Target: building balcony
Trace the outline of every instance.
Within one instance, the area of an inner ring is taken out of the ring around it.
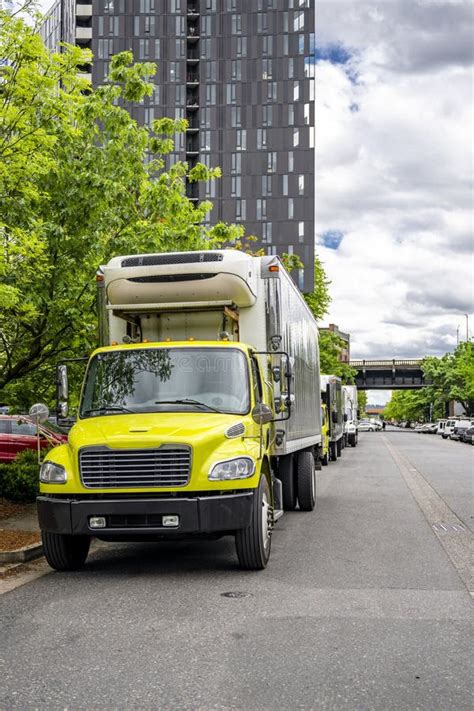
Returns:
[[[92,40],[92,27],[81,27],[77,26],[76,29],[76,41],[87,41]]]
[[[189,85],[197,85],[199,82],[199,74],[193,73],[188,73],[187,76],[186,83]]]
[[[75,13],[76,17],[85,18],[91,17],[92,15],[92,4],[77,4],[76,6]]]

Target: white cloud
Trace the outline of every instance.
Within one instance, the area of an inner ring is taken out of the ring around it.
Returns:
[[[391,2],[331,2],[316,2],[317,44],[342,44],[352,57],[346,65],[319,61],[316,68],[316,151],[317,233],[333,230],[346,233],[338,250],[317,246],[332,283],[333,302],[329,319],[350,332],[353,357],[414,356],[444,353],[456,345],[456,328],[466,311],[472,311],[473,294],[472,279],[472,51],[473,7],[469,0],[395,0]]]

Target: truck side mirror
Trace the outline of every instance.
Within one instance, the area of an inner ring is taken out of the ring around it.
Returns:
[[[269,406],[263,403],[258,403],[253,409],[251,414],[253,419],[257,424],[261,425],[266,424],[272,421],[273,417],[272,411]]]
[[[66,417],[68,412],[68,374],[66,365],[57,365],[57,376],[56,381],[57,387],[58,415],[62,417]]]
[[[336,411],[332,411],[331,415],[331,419],[333,424],[337,424],[338,420],[337,412]]]

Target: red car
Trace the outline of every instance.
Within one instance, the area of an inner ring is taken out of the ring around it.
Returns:
[[[0,415],[0,462],[8,462],[14,460],[17,454],[25,449],[30,449],[37,450],[36,424],[29,416],[17,415],[10,416],[6,415]],[[52,424],[48,422],[39,426],[40,440],[40,447],[45,448],[67,442],[68,437]]]

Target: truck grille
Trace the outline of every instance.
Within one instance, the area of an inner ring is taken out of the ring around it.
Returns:
[[[193,253],[187,253],[177,254],[173,253],[153,255],[144,255],[133,257],[129,257],[122,260],[121,267],[134,267],[158,265],[163,265],[184,264],[223,261],[223,255],[218,253],[208,252],[195,252]]]
[[[165,445],[155,449],[136,449],[120,450],[103,447],[95,447],[85,448],[80,451],[79,460],[81,481],[86,488],[105,488],[178,487],[185,486],[189,481],[191,465],[191,448],[187,446]]]

